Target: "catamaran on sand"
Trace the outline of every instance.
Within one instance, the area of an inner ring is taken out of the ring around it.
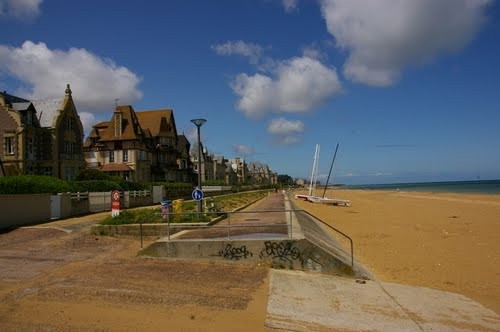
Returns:
[[[316,146],[310,185],[308,195],[302,194],[296,194],[294,198],[315,203],[327,204],[338,205],[350,206],[350,200],[346,200],[333,198],[329,198],[325,196],[326,191],[333,166],[336,156],[339,144],[337,144],[327,180],[323,194],[323,196],[316,196],[315,194],[317,178],[317,174],[319,161],[319,155],[320,147],[318,143]]]

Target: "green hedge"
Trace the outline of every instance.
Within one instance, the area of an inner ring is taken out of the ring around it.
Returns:
[[[175,189],[185,189],[187,188],[192,190],[193,188],[193,184],[189,183],[179,182],[152,182],[148,184],[152,186],[165,186],[166,189],[170,189],[168,188]]]
[[[50,176],[28,175],[23,175],[21,176],[14,176],[0,177],[0,194],[27,194],[50,193],[55,193],[70,192],[70,185],[65,181]]]
[[[146,183],[142,183],[130,182],[122,180],[122,181],[119,182],[119,184],[125,191],[144,190],[151,190],[151,185],[150,185]]]
[[[75,181],[71,183],[71,192],[97,192],[117,190],[123,190],[120,184],[111,181],[103,180],[90,180],[86,181]]]

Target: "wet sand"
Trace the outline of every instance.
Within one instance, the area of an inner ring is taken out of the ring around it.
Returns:
[[[298,205],[335,227],[351,236],[354,242],[355,258],[363,264],[380,280],[426,287],[463,294],[500,313],[500,195],[435,193],[360,190],[337,190],[333,192],[327,191],[327,196],[351,200],[351,207],[329,206],[294,200]]]

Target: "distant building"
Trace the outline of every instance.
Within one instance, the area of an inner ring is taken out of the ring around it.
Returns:
[[[21,175],[25,174],[48,175],[71,181],[77,172],[85,166],[82,147],[83,128],[75,106],[72,99],[72,93],[68,83],[64,98],[39,101],[31,101],[8,94],[6,92],[0,93],[0,139],[3,143],[0,149],[0,175]]]
[[[236,177],[236,182],[230,184],[243,184],[247,183],[248,179],[247,180],[248,168],[244,158],[238,157],[235,158],[229,159],[228,161],[230,165],[230,170],[235,173]]]
[[[306,184],[306,180],[302,179],[296,179],[295,184],[296,182],[296,185],[304,187]]]
[[[207,150],[205,148],[201,142],[200,145],[200,151],[202,155],[198,156],[198,143],[196,143],[191,147],[190,158],[191,156],[191,161],[193,165],[193,170],[197,177],[198,172],[201,172],[201,179],[202,183],[208,181],[214,180],[215,176],[214,175],[214,163],[212,158],[213,156],[208,154]],[[198,158],[200,158],[200,162],[201,170],[198,169]]]
[[[248,163],[248,173],[249,183],[266,184],[277,184],[277,174],[273,172],[269,169],[268,165],[257,161]]]

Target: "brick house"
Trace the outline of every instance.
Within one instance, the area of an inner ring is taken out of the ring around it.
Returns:
[[[120,176],[127,180],[135,182],[149,182],[153,181],[172,182],[183,182],[192,180],[191,171],[191,165],[186,157],[186,149],[189,149],[189,143],[182,134],[180,139],[176,129],[172,109],[136,112],[130,104],[125,106],[117,106],[110,121],[95,124],[84,144],[84,150],[88,168],[96,168],[113,176]]]

